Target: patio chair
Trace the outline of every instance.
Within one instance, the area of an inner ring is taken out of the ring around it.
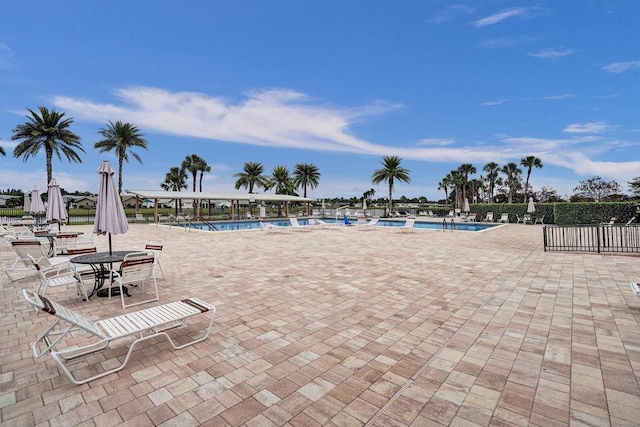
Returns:
[[[486,222],[492,222],[494,221],[494,217],[493,212],[487,212],[487,213],[484,220]]]
[[[543,215],[539,217],[536,217],[534,224],[544,224],[544,216],[546,215]]]
[[[287,232],[288,227],[282,226],[277,225],[270,222],[260,221],[260,226],[261,230],[268,232]]]
[[[630,283],[631,288],[636,297],[640,298],[640,284],[638,283]]]
[[[148,219],[144,217],[142,213],[136,213],[135,216],[135,221],[148,222]]]
[[[359,226],[358,230],[375,230],[378,226],[377,224],[379,220],[378,218],[374,218],[368,221],[366,221],[362,224],[358,224]]]
[[[524,214],[523,217],[516,215],[517,221],[516,221],[517,223],[528,224],[532,224],[531,214]]]
[[[28,254],[30,260],[38,273],[40,278],[40,282],[37,293],[44,296],[50,287],[63,287],[75,286],[78,295],[83,295],[83,301],[87,301],[88,298],[84,284],[79,278],[74,270],[67,263],[47,269],[41,268],[40,263],[43,260],[38,261]]]
[[[76,256],[97,252],[97,248],[95,244],[92,240],[87,240],[85,241],[79,241],[71,245],[67,249],[67,254],[70,258]],[[73,263],[69,262],[71,268],[75,273],[79,281],[91,280],[95,280],[95,273],[93,269],[90,265]]]
[[[56,265],[68,262],[68,258],[64,257],[55,257],[50,259],[47,257],[46,250],[40,241],[35,239],[15,239],[10,241],[10,245],[14,252],[16,257],[13,263],[5,272],[12,282],[26,277],[29,272],[34,270],[34,267],[29,256],[31,256],[38,261],[41,267],[46,271]],[[20,273],[19,277],[12,276],[13,273]]]
[[[197,298],[191,298],[141,310],[102,320],[93,321],[47,298],[29,290],[22,290],[25,302],[57,318],[55,322],[42,333],[32,345],[33,356],[38,358],[49,352],[62,373],[74,384],[80,385],[122,370],[126,365],[136,345],[146,340],[164,335],[175,350],[203,341],[209,336],[216,313],[216,307]],[[95,375],[79,378],[71,372],[72,361],[105,349],[114,341],[133,336],[133,342],[129,339],[122,340],[128,343],[128,350],[122,363],[108,370],[119,361],[114,358],[108,363],[89,362],[86,358],[80,359],[85,363],[80,363],[81,371],[92,371]],[[185,325],[187,319],[208,312],[210,316],[204,335],[178,345],[166,331]],[[75,331],[82,331],[89,339],[87,344],[58,348],[64,343],[63,339]],[[108,367],[106,371],[95,373],[98,366]]]
[[[163,240],[159,239],[151,239],[146,242],[145,249],[146,251],[150,251],[154,253],[155,258],[154,259],[155,265],[159,268],[161,272],[162,280],[164,280],[164,274],[160,262],[160,258],[163,248]]]
[[[58,233],[55,238],[54,253],[55,254],[66,252],[69,246],[77,242],[79,237],[78,233]]]
[[[476,222],[477,218],[477,214],[475,213],[469,213],[466,219],[469,222]]]
[[[308,232],[312,230],[306,226],[301,225],[298,220],[299,219],[292,217],[294,218],[289,218],[290,223],[293,230],[297,231],[301,231]]]
[[[404,225],[400,227],[400,232],[411,232],[415,230],[414,226],[415,224],[415,218],[407,218]]]
[[[499,221],[502,223],[508,223],[509,221],[509,214],[507,213],[502,213]]]
[[[158,288],[154,271],[155,261],[155,257],[153,252],[135,252],[125,255],[119,270],[111,272],[113,281],[118,284],[123,310],[125,308],[159,300]],[[129,304],[125,304],[125,294],[130,298],[131,296],[128,291],[129,288],[138,288],[141,295],[144,294],[145,282],[152,282],[154,290],[154,297]],[[108,293],[109,297],[111,296],[111,286]]]

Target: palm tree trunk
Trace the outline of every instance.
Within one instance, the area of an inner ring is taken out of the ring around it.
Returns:
[[[53,150],[49,144],[47,142],[45,152],[46,150],[46,163],[47,179],[47,183],[48,185],[52,178],[52,160]]]

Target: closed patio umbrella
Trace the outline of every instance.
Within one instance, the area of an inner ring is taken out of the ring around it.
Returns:
[[[363,210],[363,214],[366,216],[367,205],[366,200],[367,199],[363,198],[362,208]]]
[[[527,209],[527,213],[529,213],[531,214],[535,212],[535,207],[534,202],[532,197],[530,197],[528,203]]]
[[[113,178],[115,172],[111,165],[108,161],[103,161],[98,170],[100,175],[100,179],[93,233],[100,235],[108,234],[109,242],[109,253],[112,254],[111,234],[125,234],[128,230],[128,224],[123,206],[115,185]]]
[[[35,214],[45,212],[45,207],[39,192],[39,191],[36,185],[31,192],[31,201],[29,211],[30,212]]]
[[[57,222],[59,231],[61,222],[66,221],[68,217],[68,214],[65,208],[60,189],[55,178],[52,178],[48,188],[48,201],[46,213],[46,219],[48,223]]]
[[[463,208],[463,212],[469,213],[470,209],[469,203],[467,198],[465,198]]]
[[[25,192],[24,195],[23,207],[23,211],[25,214],[29,212],[30,212],[30,204],[31,206],[30,199],[30,194],[29,192]]]

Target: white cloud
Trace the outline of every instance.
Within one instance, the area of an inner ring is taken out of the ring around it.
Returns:
[[[574,53],[574,51],[570,49],[545,49],[538,52],[528,54],[531,55],[530,56],[543,59],[557,59]]]
[[[624,72],[635,69],[640,69],[640,61],[631,61],[629,62],[625,62],[613,63],[602,67],[602,70],[605,71],[618,74]]]
[[[437,15],[426,21],[428,22],[438,24],[442,24],[447,23],[452,21],[461,14],[469,14],[475,12],[471,7],[461,4],[453,4],[448,6],[444,9],[440,11]]]
[[[567,125],[563,131],[567,133],[601,133],[606,131],[610,127],[604,122],[590,122],[588,123],[575,123]]]
[[[514,8],[509,8],[497,13],[475,21],[472,23],[474,27],[479,28],[499,23],[509,18],[516,17],[525,17],[530,15],[535,8],[519,7]]]
[[[457,140],[454,138],[424,138],[417,142],[416,145],[421,146],[445,146],[454,144]]]
[[[481,47],[490,48],[494,48],[509,47],[525,43],[528,43],[536,40],[536,37],[524,36],[519,37],[503,37],[483,40],[480,44]]]

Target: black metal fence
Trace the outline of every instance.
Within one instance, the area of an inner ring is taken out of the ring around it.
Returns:
[[[640,253],[640,224],[619,225],[601,224],[597,225],[552,225],[543,227],[544,251],[569,251],[607,253]]]

